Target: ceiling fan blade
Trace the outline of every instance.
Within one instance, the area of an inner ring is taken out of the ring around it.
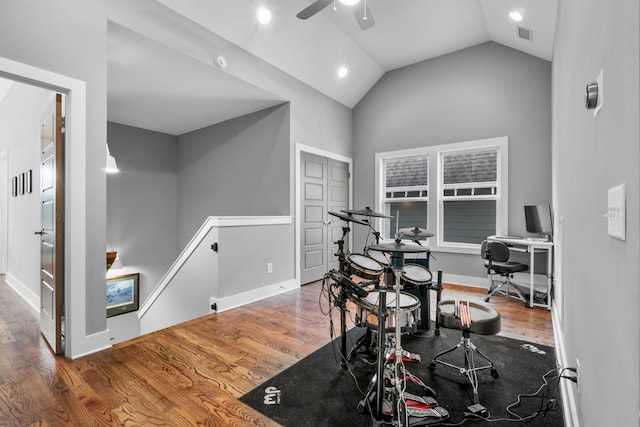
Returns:
[[[357,5],[353,8],[356,19],[362,31],[372,28],[375,24],[375,21],[371,12],[366,2],[362,2],[361,4]]]
[[[335,0],[317,0],[309,6],[301,11],[295,16],[300,19],[305,20],[309,18],[317,13],[321,11],[331,4]]]

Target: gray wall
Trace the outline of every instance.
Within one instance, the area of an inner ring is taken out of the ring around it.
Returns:
[[[387,73],[354,109],[354,207],[374,206],[375,195],[374,176],[375,171],[374,158],[376,152],[404,149],[504,136],[509,137],[509,234],[525,235],[523,208],[525,204],[551,203],[551,63],[490,42],[431,60],[422,62]],[[443,253],[437,253],[431,269],[441,269],[447,274],[482,277],[486,275],[478,256]],[[354,248],[364,247],[364,236],[356,228]]]
[[[553,150],[554,200],[560,231],[557,236],[560,271],[557,280],[564,304],[555,307],[561,326],[557,333],[563,337],[567,365],[574,365],[579,358],[581,367],[581,392],[571,387],[579,411],[580,425],[586,427],[610,425],[637,427],[640,397],[639,384],[640,291],[639,282],[639,183],[640,179],[639,148],[639,32],[638,28],[639,6],[637,0],[606,2],[595,0],[564,0],[559,3],[558,29],[553,64]],[[607,236],[607,189],[622,183],[626,184],[627,240],[623,242]],[[604,105],[597,117],[583,107],[585,85],[596,79],[600,70],[604,70]]]
[[[188,242],[208,216],[289,216],[291,211],[290,202],[290,107],[288,103],[234,119],[180,136],[179,140],[178,185],[179,244],[181,249]]]
[[[117,161],[119,173],[107,175],[107,250],[117,250],[125,271],[133,270],[140,273],[140,301],[144,301],[178,255],[177,226],[178,211],[177,198],[177,168],[178,146],[176,137],[169,135],[114,123],[109,123],[107,128],[109,148],[111,153]]]
[[[116,158],[120,173],[107,175],[107,250],[117,250],[125,269],[122,273],[130,271],[140,272],[140,300],[143,302],[208,216],[289,216],[289,105],[285,104],[234,119],[177,137],[156,132],[110,122],[108,126],[109,151]],[[247,240],[246,245],[257,243]]]

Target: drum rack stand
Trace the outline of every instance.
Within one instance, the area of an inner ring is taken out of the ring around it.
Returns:
[[[423,418],[422,422],[416,420],[411,425],[425,425],[441,421],[448,418],[448,412],[443,408],[439,407],[433,398],[435,392],[408,372],[403,366],[403,350],[401,346],[401,323],[398,318],[400,310],[400,293],[401,288],[400,277],[404,262],[404,253],[392,251],[390,266],[385,271],[384,287],[379,285],[377,350],[377,369],[369,384],[369,387],[364,397],[357,405],[357,410],[362,412],[375,399],[374,426],[380,426],[388,423],[383,420],[385,395],[388,389],[392,395],[390,412],[399,422],[401,426],[408,426],[411,415],[405,399],[408,394],[404,391],[407,379],[410,378],[421,385],[431,396],[419,397],[413,396],[413,398],[421,399],[428,405],[428,409],[423,409],[421,415],[412,415],[418,418]],[[386,338],[387,333],[386,320],[386,295],[389,288],[395,291],[395,333],[394,346],[387,351]],[[389,387],[385,390],[385,371],[390,362],[392,362],[392,372],[389,379]],[[375,386],[375,397],[371,396]]]
[[[340,325],[341,347],[341,357],[340,364],[342,368],[346,370],[348,363],[352,356],[354,351],[358,349],[366,339],[366,335],[359,339],[351,352],[347,353],[347,342],[346,319],[346,303],[348,299],[348,296],[344,286],[341,286],[338,298],[335,302],[335,304],[340,310]],[[338,257],[339,263],[339,272],[348,277],[346,270],[345,256],[344,249],[345,237],[350,231],[350,227],[346,226],[342,228],[343,234],[341,238],[333,243],[338,245],[338,251],[334,255]]]

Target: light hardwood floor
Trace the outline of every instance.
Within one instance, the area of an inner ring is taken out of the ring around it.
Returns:
[[[39,332],[37,314],[4,283],[0,281],[0,426],[227,426],[271,426],[277,424],[240,402],[238,398],[329,342],[329,316],[323,313],[328,307],[325,299],[323,310],[318,305],[323,300],[320,282],[233,310],[200,318],[119,344],[110,349],[75,360],[53,356]],[[528,309],[521,302],[493,296],[490,304],[502,314],[502,335],[553,346],[553,336],[549,311],[541,308]],[[481,301],[487,295],[485,290],[445,284],[443,299],[457,298]],[[333,318],[337,328],[338,315],[335,311]]]

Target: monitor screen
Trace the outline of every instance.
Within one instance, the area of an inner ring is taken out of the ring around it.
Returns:
[[[531,206],[524,206],[526,227],[526,232],[544,235],[549,237],[553,235],[553,224],[551,210],[551,205],[529,205]]]

